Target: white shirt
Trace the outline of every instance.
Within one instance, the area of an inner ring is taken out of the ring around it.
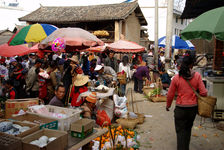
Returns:
[[[127,78],[131,78],[131,75],[130,66],[128,63],[125,67],[122,62],[119,64],[119,72],[122,72],[124,69],[125,74],[126,72]]]

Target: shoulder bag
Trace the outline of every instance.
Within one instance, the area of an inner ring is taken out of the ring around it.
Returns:
[[[189,85],[192,89],[195,94],[198,98],[198,114],[203,117],[207,118],[211,118],[212,116],[212,112],[213,114],[214,107],[216,104],[217,98],[215,97],[209,96],[203,97],[198,93],[196,91],[192,86],[189,81],[190,80],[186,80]]]

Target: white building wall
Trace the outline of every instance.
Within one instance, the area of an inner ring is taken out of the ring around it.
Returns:
[[[173,34],[180,36],[181,31],[189,24],[189,20],[185,19],[180,19],[180,16],[175,14],[174,13],[173,20]]]
[[[139,4],[144,15],[147,21],[148,25],[146,28],[148,29],[149,36],[149,40],[152,41],[154,41],[154,23],[155,17],[154,19],[155,14],[155,10],[154,5],[155,7],[155,1],[153,0],[138,0]],[[158,37],[160,38],[164,36],[166,36],[166,22],[167,12],[167,8],[159,8],[158,11],[159,18],[158,21],[159,24],[158,29],[159,30]],[[186,27],[189,21],[188,20],[186,25],[185,21],[186,23],[186,19],[182,25],[180,18],[176,24],[175,19],[173,19],[173,34],[175,34],[175,28],[179,30],[178,31],[179,33],[181,29],[182,30]],[[158,0],[159,6],[160,7],[166,7],[167,5],[167,0]],[[174,13],[174,18],[176,18],[176,16]],[[147,7],[149,8],[144,8]],[[146,4],[148,5],[145,5]]]

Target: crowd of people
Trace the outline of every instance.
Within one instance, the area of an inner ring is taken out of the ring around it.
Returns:
[[[34,53],[21,57],[1,58],[1,65],[7,73],[1,76],[1,96],[11,99],[33,98],[38,97],[41,99],[44,104],[53,103],[62,106],[71,103],[72,106],[79,106],[83,104],[79,95],[82,93],[87,91],[88,81],[90,80],[94,81],[95,86],[102,85],[110,87],[114,87],[118,86],[120,90],[119,95],[124,97],[126,93],[126,84],[120,84],[116,74],[119,72],[124,72],[126,77],[127,82],[133,79],[134,81],[134,90],[137,92],[142,93],[143,83],[144,81],[148,82],[152,82],[149,76],[149,72],[153,72],[154,79],[161,77],[162,81],[166,86],[163,88],[169,87],[170,81],[169,77],[164,69],[164,52],[161,48],[160,52],[158,70],[156,70],[153,52],[151,49],[148,53],[143,54],[125,55],[123,54],[116,57],[113,51],[105,53],[80,52],[72,53],[61,53],[60,51],[53,53],[46,53],[40,58]],[[57,100],[63,101],[57,104]]]

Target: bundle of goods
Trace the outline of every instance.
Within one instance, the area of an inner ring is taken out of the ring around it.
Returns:
[[[134,149],[138,149],[139,147],[139,145],[137,141],[138,139],[139,141],[139,137],[135,131],[131,130],[124,129],[120,126],[116,127],[112,127],[110,126],[106,128],[108,128],[108,132],[103,135],[102,137],[97,137],[97,138],[93,140],[93,144],[92,149],[94,150],[98,150],[100,147],[102,150],[111,149],[122,149],[127,148],[131,150]]]
[[[127,99],[124,95],[124,97],[120,97],[116,94],[114,94],[113,97],[114,102],[115,106],[115,108],[114,112],[116,117],[127,118],[127,114],[128,112],[126,104],[127,103]]]
[[[28,126],[21,126],[17,124],[13,124],[13,122],[7,121],[2,121],[4,122],[0,122],[0,132],[3,132],[7,134],[13,135],[17,135],[21,134],[21,133],[26,131],[30,129],[30,127]]]
[[[99,107],[97,111],[96,118],[97,116],[96,123],[101,126],[106,123],[108,124],[106,125],[110,125],[111,123],[112,118],[113,120],[114,114],[114,102],[112,100],[108,99],[103,99],[103,101],[101,105]]]
[[[48,138],[47,136],[41,136],[39,139],[31,141],[30,144],[32,144],[40,147],[44,147],[45,146],[50,142],[56,139],[56,137],[52,137]]]
[[[109,88],[108,87],[103,85],[100,85],[96,87],[95,90],[95,91],[104,93],[108,92]]]
[[[68,136],[67,132],[63,131],[53,130],[47,129],[43,129],[29,135],[22,139],[23,145],[23,150],[29,150],[33,149],[38,150],[62,150],[67,148],[68,142]]]
[[[93,34],[96,36],[109,36],[109,33],[105,30],[96,30],[98,31],[94,31]]]
[[[57,119],[58,121],[59,130],[63,130],[65,131],[69,130],[70,126],[71,123],[76,121],[80,119],[80,115],[81,111],[80,109],[72,109],[59,107],[55,106],[47,105],[40,105],[36,106],[33,106],[29,107],[28,112],[31,114],[35,114],[39,116],[48,118],[53,119]]]

